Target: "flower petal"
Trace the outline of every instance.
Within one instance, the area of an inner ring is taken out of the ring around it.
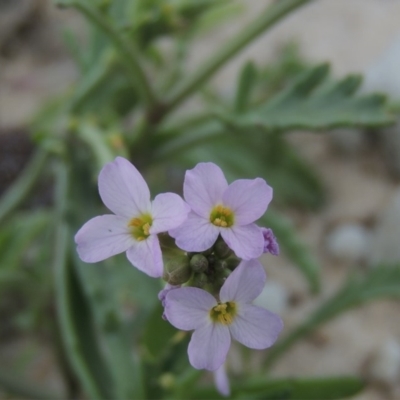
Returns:
[[[114,161],[105,165],[99,175],[99,192],[103,202],[111,211],[118,215],[131,218],[150,211],[150,194],[148,186],[140,173],[129,161],[121,157],[117,157]]]
[[[230,396],[230,386],[228,376],[225,367],[226,364],[224,364],[213,373],[214,377],[214,382],[216,387],[218,391],[222,396],[226,397]]]
[[[169,234],[176,239],[176,243],[178,247],[186,251],[190,251],[197,252],[204,251],[212,247],[216,240],[219,234],[219,229],[215,226],[207,219],[203,218],[192,212],[191,212],[184,223],[177,228],[169,231]]]
[[[273,229],[261,227],[261,230],[263,234],[264,240],[264,248],[263,252],[266,253],[270,253],[275,256],[279,255],[280,249],[279,250],[279,245],[275,236],[272,230]]]
[[[77,245],[77,252],[82,260],[89,263],[95,263],[125,251],[134,244],[134,240],[129,231],[126,218],[113,215],[104,215],[95,217],[84,224],[75,236],[75,241]]]
[[[184,197],[187,202],[195,213],[205,218],[209,218],[211,208],[222,201],[222,196],[228,185],[228,184],[222,171],[216,164],[209,162],[207,163],[199,163],[193,169],[186,172],[184,183]]]
[[[263,253],[264,245],[264,238],[261,230],[256,224],[248,224],[250,225],[238,226],[234,226],[230,228],[221,229],[221,235],[226,243],[235,253],[237,257],[247,260],[258,258]]]
[[[195,330],[190,341],[188,349],[189,360],[192,366],[197,369],[205,369],[213,371],[217,370],[225,361],[230,345],[231,339],[228,327],[226,325],[210,323]]]
[[[248,304],[240,304],[238,308],[238,313],[229,328],[232,335],[237,341],[250,348],[255,349],[264,349],[273,345],[277,339],[277,338],[283,327],[283,322],[279,316],[263,308]]]
[[[235,219],[235,224],[240,225],[247,225],[259,219],[265,212],[272,199],[273,189],[266,183],[264,179],[256,178],[257,179],[249,180],[245,179],[237,180],[231,183],[223,195],[223,203],[234,211]]]
[[[163,266],[161,250],[158,238],[156,235],[151,235],[145,240],[139,241],[135,241],[132,247],[128,249],[127,253],[127,257],[130,262],[138,269],[143,272],[152,277],[161,277],[163,274]]]
[[[150,229],[150,234],[154,234],[164,232],[177,227],[185,221],[190,210],[190,207],[185,203],[181,197],[173,193],[164,193],[156,196],[152,204],[152,213],[153,223]]]
[[[165,297],[165,314],[169,322],[178,329],[187,330],[196,329],[211,322],[210,317],[210,310],[217,305],[216,299],[210,294],[202,289],[191,287],[185,287],[183,288],[177,288],[168,292]]]
[[[242,261],[239,265],[228,277],[224,283],[220,291],[220,299],[222,303],[233,301],[240,303],[249,303],[259,296],[264,287],[266,279],[266,274],[261,264],[258,260],[253,259],[249,261]]]

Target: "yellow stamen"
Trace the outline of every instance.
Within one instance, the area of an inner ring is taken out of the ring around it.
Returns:
[[[150,230],[153,221],[151,215],[147,214],[144,214],[139,217],[132,218],[128,223],[128,227],[131,228],[131,233],[134,238],[138,241],[142,241],[146,239],[150,236]]]
[[[232,302],[228,302],[226,303],[220,303],[216,306],[212,308],[210,312],[210,316],[213,321],[218,322],[224,325],[229,325],[233,322],[234,318],[236,315],[236,303]]]
[[[210,222],[214,224],[216,226],[225,228],[228,227],[232,226],[234,222],[234,215],[233,211],[229,209],[229,208],[222,205],[216,205],[212,210],[210,214]]]

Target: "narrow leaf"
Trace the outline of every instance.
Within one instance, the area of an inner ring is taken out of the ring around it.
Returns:
[[[247,62],[243,67],[240,73],[238,84],[237,91],[234,104],[234,110],[237,112],[241,112],[245,110],[249,102],[251,93],[255,83],[257,79],[257,70],[253,62]]]

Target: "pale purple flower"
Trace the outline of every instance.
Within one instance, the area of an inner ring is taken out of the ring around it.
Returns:
[[[230,274],[221,288],[218,301],[209,293],[201,289],[192,287],[184,287],[167,292],[165,304],[165,313],[169,322],[178,329],[185,330],[194,330],[188,349],[189,361],[194,368],[215,371],[224,363],[231,343],[231,336],[244,345],[253,349],[264,349],[270,347],[276,340],[283,326],[282,320],[276,314],[250,303],[262,292],[266,279],[266,274],[258,260],[241,261],[237,268]]]
[[[214,372],[213,371],[214,382],[216,387],[218,391],[222,396],[227,397],[230,395],[230,386],[229,381],[225,367],[225,363]]]
[[[279,255],[279,245],[275,236],[272,230],[273,229],[261,227],[264,239],[264,248],[263,253],[270,253],[275,256]]]
[[[163,266],[161,250],[157,234],[179,226],[187,217],[190,208],[178,195],[171,193],[160,194],[151,202],[149,188],[138,170],[127,160],[118,156],[114,161],[106,164],[100,172],[98,181],[100,196],[103,202],[115,215],[106,215],[98,216],[85,223],[75,236],[78,254],[83,261],[90,263],[94,263],[126,251],[128,260],[137,268],[152,277],[160,277],[163,273]]]
[[[178,228],[169,231],[170,235],[176,239],[177,246],[186,251],[201,252],[211,248],[220,234],[229,247],[234,251],[237,257],[247,260],[257,258],[263,253],[264,245],[264,238],[261,230],[254,222],[264,214],[272,198],[272,189],[261,177],[251,180],[245,179],[237,180],[229,185],[228,184],[221,169],[213,163],[198,163],[195,168],[186,172],[184,184],[184,198],[192,209],[186,221]]]

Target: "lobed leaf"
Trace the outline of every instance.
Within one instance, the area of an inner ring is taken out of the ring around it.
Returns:
[[[355,94],[361,83],[361,76],[351,75],[337,82],[332,80],[329,75],[329,64],[323,64],[304,71],[287,89],[273,96],[263,103],[255,107],[238,114],[234,111],[229,113],[219,113],[217,117],[231,125],[241,128],[260,127],[268,131],[284,131],[296,129],[319,130],[340,127],[354,127],[358,126],[371,127],[386,125],[392,123],[392,118],[385,109],[386,101],[385,97],[377,94],[366,96],[356,96]]]

